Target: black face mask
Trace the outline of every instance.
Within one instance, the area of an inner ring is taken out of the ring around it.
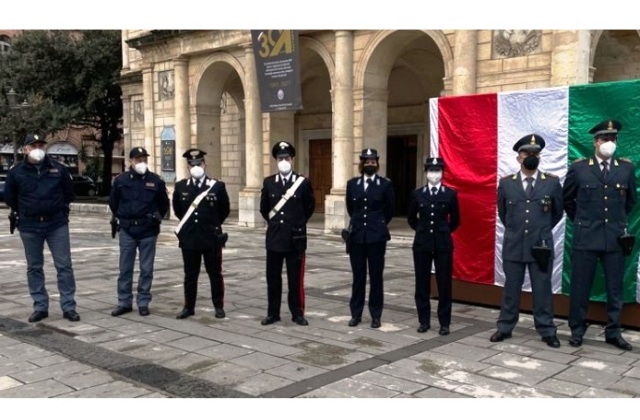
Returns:
[[[530,155],[523,160],[523,165],[526,169],[531,170],[536,170],[539,164],[539,158],[534,155]]]
[[[368,165],[363,167],[363,171],[366,175],[371,176],[376,173],[377,169],[377,167],[375,166],[370,166]]]

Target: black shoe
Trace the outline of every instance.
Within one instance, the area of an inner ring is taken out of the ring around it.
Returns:
[[[132,308],[131,307],[127,307],[119,306],[111,312],[111,315],[115,317],[128,313],[132,312]]]
[[[512,333],[503,333],[499,331],[495,332],[490,338],[491,343],[492,342],[501,342],[512,337]]]
[[[215,318],[225,318],[226,315],[224,309],[222,308],[215,308]]]
[[[373,318],[371,324],[371,328],[380,328],[381,326],[381,322],[380,318]]]
[[[449,326],[441,326],[439,330],[439,335],[443,335],[442,336],[450,334],[450,330]]]
[[[611,344],[615,346],[620,349],[627,351],[631,351],[632,350],[632,346],[625,340],[620,336],[620,337],[607,338],[605,339],[606,343]]]
[[[183,308],[183,309],[176,317],[176,319],[184,319],[188,317],[192,316],[196,313],[195,312],[193,309]]]
[[[63,318],[67,319],[72,322],[75,322],[80,321],[80,317],[78,313],[74,310],[70,310],[70,311],[63,312]]]
[[[348,326],[353,327],[357,326],[361,321],[361,319],[360,317],[356,318],[354,317],[353,319],[352,317],[348,324]]]
[[[425,323],[421,323],[418,328],[417,331],[419,333],[423,333],[427,332],[430,328],[430,325]]]
[[[569,342],[570,346],[575,347],[580,347],[582,344],[583,339],[579,336],[571,336],[571,339],[570,337]]]
[[[268,325],[272,324],[281,320],[280,316],[266,316],[261,322],[262,325]]]
[[[139,307],[138,309],[140,317],[141,316],[146,316],[150,315],[150,311],[148,307]]]
[[[556,335],[554,333],[553,335],[542,337],[542,341],[546,343],[549,347],[558,348],[560,347],[560,342]]]
[[[306,326],[309,325],[307,320],[302,316],[296,316],[298,317],[293,317],[292,320],[295,323],[302,326]]]
[[[48,317],[48,311],[34,311],[30,317],[28,319],[29,322],[38,322]]]

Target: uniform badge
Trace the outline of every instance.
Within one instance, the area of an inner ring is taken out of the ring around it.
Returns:
[[[545,195],[543,199],[541,201],[542,207],[543,205],[543,210],[545,213],[549,211],[551,204],[551,200],[549,196],[547,195]]]
[[[147,187],[155,187],[155,183],[153,182],[146,182],[145,185]]]
[[[56,168],[52,168],[48,171],[51,173],[57,173],[60,171]]]

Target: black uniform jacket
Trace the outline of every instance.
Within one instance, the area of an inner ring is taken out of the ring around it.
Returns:
[[[432,197],[429,186],[422,187],[413,191],[409,205],[408,216],[408,223],[415,232],[413,250],[419,252],[453,252],[453,245],[451,234],[456,230],[460,223],[460,217],[457,192],[451,188],[441,185],[436,195]]]
[[[178,235],[180,247],[186,249],[206,249],[213,248],[216,244],[216,236],[222,233],[221,226],[229,215],[230,209],[229,199],[224,182],[205,177],[203,184],[199,189],[194,183],[192,178],[184,179],[176,183],[172,199],[174,213],[181,221],[196,198],[204,192],[208,191],[183,225]]]
[[[390,234],[387,225],[393,217],[395,201],[392,180],[376,175],[373,181],[364,191],[364,176],[355,177],[347,182],[346,197],[346,204],[348,213],[351,218],[351,242],[360,244],[384,242],[390,240]]]
[[[622,159],[610,159],[609,172],[606,182],[603,177],[602,171],[595,157],[574,162],[569,168],[563,190],[564,198],[564,207],[568,217],[573,221],[573,248],[579,250],[604,251],[621,251],[617,238],[621,236],[628,225],[627,215],[632,211],[637,201],[637,197],[634,165],[629,161]]]
[[[286,192],[295,182],[300,175],[293,171],[286,186],[282,185],[282,180],[279,174],[272,175],[264,179],[261,192],[260,213],[268,223],[266,237],[266,250],[281,252],[290,252],[294,250],[294,238],[306,237],[306,223],[313,213],[316,206],[311,183],[307,177],[275,216],[270,219],[269,214]],[[301,240],[299,243],[305,242]]]
[[[552,230],[562,218],[563,214],[562,203],[562,188],[557,176],[539,171],[535,181],[532,196],[528,198],[524,189],[520,172],[504,177],[499,181],[497,202],[498,210],[498,215],[505,228],[502,249],[503,260],[518,262],[535,262],[531,251],[534,246],[541,246],[543,239],[551,250],[550,258],[553,258],[554,250]]]

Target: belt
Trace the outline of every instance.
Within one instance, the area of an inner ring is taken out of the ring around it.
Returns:
[[[123,219],[119,218],[120,225],[124,227],[135,226],[142,226],[148,224],[149,222],[148,218],[138,219]]]
[[[27,216],[25,215],[19,216],[19,219],[27,221],[35,221],[44,222],[59,218],[60,218],[61,213],[57,213],[53,215],[45,215]]]

